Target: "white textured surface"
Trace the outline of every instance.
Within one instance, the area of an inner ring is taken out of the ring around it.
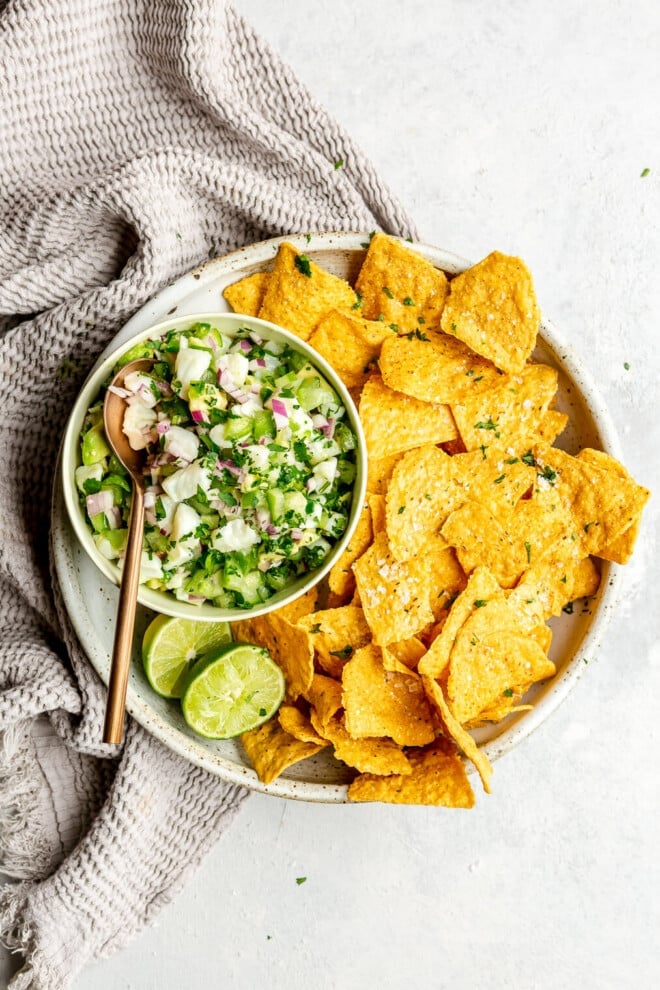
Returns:
[[[654,491],[635,560],[628,568],[627,593],[602,651],[565,704],[536,734],[495,765],[494,793],[469,813],[406,808],[305,806],[255,795],[184,892],[131,947],[81,975],[76,990],[206,990],[212,988],[287,990],[391,990],[416,985],[457,990],[553,990],[560,987],[649,989],[659,984],[660,864],[657,837],[660,802],[657,699],[660,695],[658,504],[660,496],[660,333],[660,10],[654,0],[627,5],[615,0],[597,0],[588,5],[486,0],[327,2],[240,0],[237,5],[355,137],[419,223],[422,239],[476,259],[495,247],[522,255],[532,267],[542,308],[588,360],[620,429],[627,467]]]

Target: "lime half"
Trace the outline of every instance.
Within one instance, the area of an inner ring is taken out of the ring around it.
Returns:
[[[151,622],[144,635],[142,646],[142,657],[145,673],[152,688],[161,695],[168,698],[181,698],[189,670],[200,657],[219,646],[232,642],[229,624],[225,622],[210,623],[194,620],[160,615]]]
[[[197,733],[209,739],[231,738],[256,727],[271,717],[277,710],[284,696],[285,684],[282,672],[271,658],[267,650],[259,646],[241,643],[233,643],[219,647],[200,659],[190,672],[181,702],[183,714],[187,724]]]

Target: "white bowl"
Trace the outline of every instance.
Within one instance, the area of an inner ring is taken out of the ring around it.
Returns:
[[[314,349],[291,333],[266,321],[230,313],[202,313],[191,316],[177,317],[142,330],[105,355],[92,371],[76,400],[65,429],[61,457],[62,486],[66,508],[76,536],[91,559],[104,575],[118,585],[122,574],[116,564],[102,555],[96,546],[80,500],[75,481],[75,469],[81,464],[80,436],[87,411],[97,398],[102,385],[111,375],[116,362],[129,350],[141,341],[159,337],[169,330],[186,328],[196,322],[210,322],[226,336],[234,336],[240,327],[254,329],[263,339],[286,343],[304,355],[324,376],[339,395],[346,409],[351,426],[357,437],[356,458],[356,473],[348,525],[321,566],[303,575],[264,602],[249,608],[221,608],[209,603],[196,604],[178,600],[172,593],[139,586],[138,601],[149,609],[167,615],[209,621],[233,621],[254,617],[284,606],[315,586],[328,572],[346,547],[355,529],[365,497],[366,485],[366,444],[356,408],[347,389],[333,368]]]
[[[289,768],[269,786],[259,781],[237,740],[208,741],[194,735],[184,722],[178,705],[156,696],[148,685],[136,652],[129,679],[127,709],[137,720],[166,745],[195,764],[230,781],[269,794],[293,799],[339,803],[347,801],[347,784],[354,773],[333,759],[326,750]],[[119,333],[105,354],[166,317],[229,309],[221,293],[225,287],[243,277],[270,267],[281,242],[286,240],[326,269],[353,282],[364,258],[368,234],[339,232],[276,238],[249,246],[210,261],[168,286],[142,307]],[[603,561],[601,587],[588,612],[578,611],[552,620],[553,634],[551,656],[557,666],[557,675],[528,693],[534,709],[473,733],[492,762],[521,742],[562,703],[599,648],[618,597],[622,569]],[[101,678],[107,683],[118,590],[107,579],[96,580],[98,573],[81,548],[69,524],[60,488],[54,490],[52,537],[54,562],[63,598],[81,644]],[[585,446],[598,447],[620,459],[621,453],[614,425],[583,362],[550,322],[543,320],[534,358],[559,369],[559,407],[571,415],[571,426],[562,434],[560,445],[572,453]],[[464,270],[471,262],[445,250],[416,243],[412,247],[450,275]],[[138,617],[138,635],[153,615],[142,608]]]

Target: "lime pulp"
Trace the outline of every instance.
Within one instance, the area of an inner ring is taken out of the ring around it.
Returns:
[[[142,657],[145,673],[152,688],[159,694],[167,698],[178,698],[182,696],[188,673],[199,658],[217,647],[232,642],[229,624],[225,622],[210,623],[189,619],[159,615],[151,622],[144,635],[142,646]]]
[[[257,727],[271,717],[279,707],[285,694],[285,682],[281,669],[275,664],[267,650],[259,646],[242,643],[232,643],[215,648],[201,658],[189,672],[181,702],[183,715],[190,728],[200,735],[210,739],[231,738]]]

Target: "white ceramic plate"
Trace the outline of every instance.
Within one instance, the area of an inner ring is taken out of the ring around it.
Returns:
[[[304,800],[339,803],[347,801],[346,792],[352,773],[325,751],[290,768],[272,784],[264,786],[251,768],[238,741],[204,741],[187,728],[177,703],[160,698],[148,686],[136,648],[128,686],[127,711],[170,748],[200,766],[228,780],[267,793]],[[324,268],[353,281],[364,258],[365,234],[339,233],[272,239],[211,261],[167,287],[135,314],[109,345],[96,363],[135,334],[170,317],[229,310],[221,290],[243,276],[269,268],[281,241],[286,239]],[[601,589],[589,606],[552,620],[553,640],[550,655],[559,670],[553,680],[537,686],[527,695],[535,707],[499,724],[478,730],[474,734],[492,762],[531,733],[565,698],[600,643],[618,594],[619,572],[616,566],[603,561]],[[64,600],[79,640],[104,683],[108,681],[118,589],[98,571],[79,544],[69,524],[59,482],[54,491],[52,522],[54,561]],[[560,379],[558,407],[570,415],[570,423],[558,445],[573,453],[585,446],[600,448],[620,459],[619,443],[611,419],[588,373],[571,346],[563,341],[550,322],[543,322],[534,358],[558,368]],[[468,261],[437,248],[417,243],[414,247],[440,268],[454,275],[470,265]],[[136,645],[154,613],[138,609]]]

